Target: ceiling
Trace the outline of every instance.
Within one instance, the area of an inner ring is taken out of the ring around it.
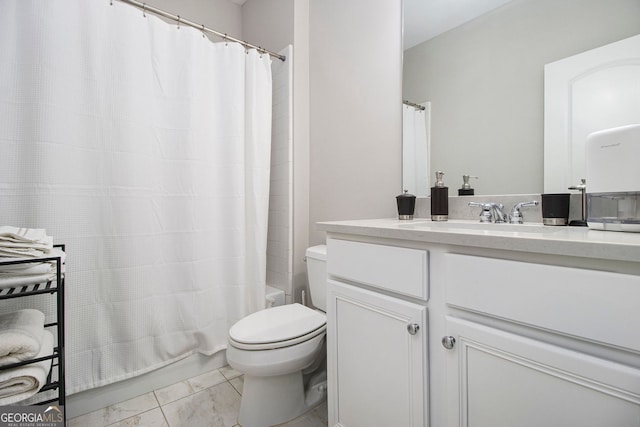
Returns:
[[[405,50],[461,25],[513,0],[403,0],[404,13],[403,36]]]

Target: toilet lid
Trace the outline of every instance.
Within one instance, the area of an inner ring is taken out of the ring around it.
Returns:
[[[261,344],[274,343],[291,340],[308,334],[326,325],[326,316],[322,313],[297,303],[294,303],[258,311],[242,319],[233,325],[229,331],[229,337],[237,343],[252,344]]]

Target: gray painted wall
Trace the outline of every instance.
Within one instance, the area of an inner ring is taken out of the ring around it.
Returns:
[[[277,52],[288,45],[294,43],[294,14],[295,0],[247,0],[242,7],[243,39],[248,42],[263,47],[272,51]]]
[[[227,0],[144,0],[144,3],[182,17],[215,30],[229,35],[236,38],[242,39],[242,30],[243,28],[241,7]],[[212,35],[211,39],[216,42],[221,41],[220,39]]]
[[[397,215],[395,196],[401,192],[401,131],[402,127],[401,94],[401,2],[384,0],[323,0],[310,3],[310,192],[310,244],[324,243],[324,233],[316,231],[315,222],[319,221],[362,218],[389,217]]]
[[[294,196],[294,298],[300,300],[300,290],[306,286],[306,267],[302,261],[306,247],[325,242],[325,234],[316,231],[315,222],[328,220],[396,216],[395,196],[401,192],[401,76],[401,2],[357,0],[348,2],[337,0],[249,0],[243,7],[244,38],[271,49],[279,49],[285,41],[294,44],[294,169],[293,174]]]
[[[481,178],[472,182],[477,194],[511,194],[538,193],[543,192],[544,64],[616,41],[640,33],[640,0],[515,0],[497,10],[404,52],[403,98],[416,102],[431,101],[432,112],[431,131],[432,156],[431,169],[445,171],[450,193],[456,195],[464,174],[477,175]]]

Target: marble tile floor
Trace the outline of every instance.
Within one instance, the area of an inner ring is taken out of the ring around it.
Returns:
[[[242,427],[237,421],[243,384],[243,378],[241,374],[227,366],[172,385],[91,413],[68,420],[67,427],[130,427],[134,426],[155,427]],[[326,402],[296,419],[279,426],[281,427],[328,427]]]

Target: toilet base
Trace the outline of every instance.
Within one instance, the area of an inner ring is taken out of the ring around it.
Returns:
[[[301,415],[321,403],[326,398],[326,371],[317,372],[306,381],[308,385],[306,392],[304,388],[305,379],[302,372],[298,371],[289,374],[267,377],[245,375],[239,417],[238,421],[244,427],[268,427],[289,421]]]

